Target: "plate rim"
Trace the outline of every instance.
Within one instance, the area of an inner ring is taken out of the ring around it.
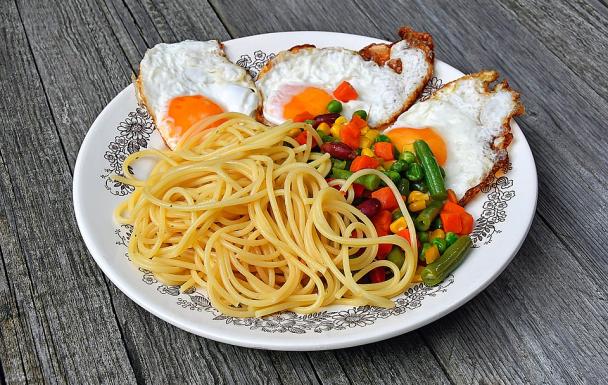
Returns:
[[[389,330],[367,330],[363,333],[358,328],[352,333],[340,337],[339,341],[319,342],[315,339],[298,341],[297,345],[287,341],[283,344],[268,342],[254,335],[244,338],[242,336],[232,337],[230,333],[215,333],[204,328],[193,328],[178,318],[172,317],[170,311],[158,309],[156,305],[147,301],[145,295],[131,288],[114,274],[112,266],[108,259],[102,257],[104,252],[98,249],[92,235],[93,231],[87,227],[82,201],[79,195],[80,181],[86,171],[83,159],[86,152],[93,146],[91,130],[112,114],[109,107],[117,100],[123,97],[125,93],[132,92],[132,82],[109,101],[90,126],[79,150],[74,169],[72,195],[75,214],[80,233],[90,254],[103,272],[120,291],[144,309],[159,318],[181,329],[197,335],[217,341],[234,345],[262,349],[292,351],[330,350],[367,344],[394,337],[415,330],[443,317],[462,306],[476,296],[495,280],[511,262],[520,249],[526,239],[535,215],[538,193],[538,179],[535,160],[528,142],[516,121],[513,118],[513,124],[519,132],[532,166],[528,171],[533,182],[532,188],[534,198],[523,231],[518,243],[511,254],[494,273],[482,283],[442,309],[419,321]],[[264,39],[286,34],[299,37],[306,35],[311,36],[315,35],[325,38],[333,36],[345,39],[359,38],[364,40],[387,41],[382,39],[360,35],[337,32],[313,31],[289,31],[285,32],[272,32],[223,41],[229,45],[242,43],[247,40]],[[435,59],[437,64],[445,65],[459,72],[462,72],[445,62]]]

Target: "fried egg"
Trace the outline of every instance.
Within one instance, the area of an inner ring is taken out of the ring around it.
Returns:
[[[225,56],[222,45],[217,41],[187,41],[171,44],[160,43],[148,50],[140,64],[140,69],[136,84],[139,98],[151,114],[160,133],[168,146],[174,149],[182,135],[191,125],[206,117],[224,112],[238,112],[253,116],[259,107],[260,101],[259,95],[251,77],[243,68],[229,61]]]
[[[439,164],[444,167],[446,174],[446,187],[452,189],[460,199],[460,204],[465,204],[477,194],[497,170],[506,166],[508,162],[507,148],[512,140],[510,125],[511,118],[522,114],[524,110],[519,100],[519,94],[510,89],[506,81],[498,84],[493,90],[489,85],[499,77],[497,71],[484,71],[478,73],[462,77],[445,85],[426,100],[413,105],[410,109],[399,116],[393,125],[387,129],[387,134],[399,150],[409,149],[415,140],[422,139],[428,143]]]
[[[327,103],[336,98],[332,93],[341,82],[346,81],[356,90],[357,98],[342,103],[342,112],[349,120],[355,110],[365,110],[368,115],[368,123],[371,127],[382,128],[390,124],[397,116],[414,102],[428,81],[433,71],[433,46],[431,36],[425,33],[415,32],[408,28],[403,28],[398,32],[403,39],[393,44],[373,44],[358,52],[342,48],[319,48],[309,45],[298,46],[280,53],[263,67],[256,83],[262,97],[263,109],[261,119],[267,123],[279,124],[302,113],[308,113],[314,116],[327,112]]]

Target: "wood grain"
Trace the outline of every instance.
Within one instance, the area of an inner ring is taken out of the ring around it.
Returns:
[[[2,272],[0,276],[1,302],[1,345],[0,356],[7,383],[85,383],[91,381],[120,384],[136,383],[114,317],[103,277],[85,251],[74,222],[70,201],[71,177],[31,52],[18,10],[13,2],[0,7],[2,23],[1,53],[3,58],[12,58],[0,67],[0,90],[4,96],[0,101],[0,117],[4,123],[0,135],[0,229],[2,261]]]
[[[33,0],[3,0],[0,10],[0,87],[0,116],[4,123],[0,138],[0,383],[72,383],[357,384],[380,383],[505,384],[509,383],[596,384],[608,378],[607,296],[606,207],[605,181],[608,169],[605,134],[607,107],[604,51],[608,43],[606,23],[608,8],[598,0],[546,4],[533,0],[480,1],[390,2],[291,0],[279,3],[258,0],[248,1],[70,0],[43,7]],[[536,158],[540,184],[538,213],[529,236],[515,260],[489,288],[459,310],[418,331],[375,344],[337,351],[302,353],[269,352],[228,346],[188,334],[148,314],[109,283],[92,261],[79,237],[71,211],[70,176],[81,140],[98,113],[129,81],[146,49],[159,42],[217,38],[222,40],[260,33],[293,30],[328,30],[394,39],[396,28],[404,23],[433,33],[438,58],[466,71],[495,67],[508,77],[512,86],[522,92],[528,113],[520,122]]]

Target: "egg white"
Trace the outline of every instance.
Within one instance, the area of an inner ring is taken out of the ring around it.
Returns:
[[[201,95],[216,103],[225,111],[236,112],[251,115],[258,109],[260,98],[252,79],[245,69],[231,62],[224,56],[222,48],[217,40],[197,41],[188,40],[179,43],[169,44],[161,43],[148,50],[140,64],[140,77],[144,96],[147,106],[151,111],[156,120],[157,124],[165,120],[170,101],[175,97],[184,96]]]
[[[422,128],[431,128],[444,139],[447,149],[447,158],[444,167],[446,174],[446,186],[454,191],[458,197],[463,197],[468,190],[480,184],[490,173],[495,163],[506,156],[506,151],[500,151],[492,148],[492,144],[501,137],[504,129],[503,125],[519,108],[518,96],[512,91],[498,86],[494,92],[487,92],[485,79],[489,72],[464,77],[448,84],[433,95],[430,99],[416,104],[399,116],[395,122],[388,130],[399,127]]]
[[[353,86],[359,95],[357,99],[343,104],[343,114],[350,119],[354,111],[361,109],[368,113],[368,123],[373,127],[382,124],[401,111],[406,100],[415,90],[426,75],[429,66],[425,60],[425,54],[422,50],[409,47],[407,41],[399,41],[391,47],[390,59],[402,59],[403,69],[401,75],[387,66],[381,66],[373,61],[366,61],[357,52],[342,48],[308,48],[300,49],[295,52],[284,51],[273,61],[272,66],[256,83],[263,99],[263,116],[269,123],[280,124],[286,120],[282,113],[284,105],[290,101],[283,89],[295,86],[305,87],[309,86],[321,88],[330,95],[340,82],[347,81]]]

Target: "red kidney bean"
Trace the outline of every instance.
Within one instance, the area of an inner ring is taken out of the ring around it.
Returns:
[[[364,201],[357,206],[358,209],[364,214],[370,218],[376,215],[380,210],[381,204],[379,200],[374,198],[371,198]]]
[[[342,160],[353,160],[356,156],[356,152],[347,145],[343,143],[339,142],[330,142],[322,144],[321,149],[322,151],[330,154],[334,158]]]
[[[324,114],[316,116],[314,119],[313,128],[317,128],[319,124],[324,123],[326,123],[331,126],[340,115],[339,113],[327,113],[329,114]]]

